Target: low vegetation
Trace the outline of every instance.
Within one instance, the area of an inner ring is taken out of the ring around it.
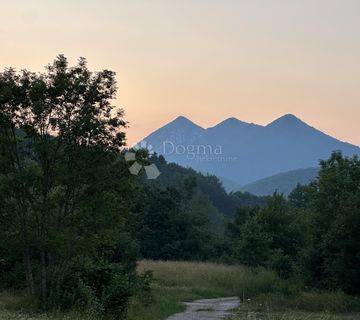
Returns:
[[[276,273],[262,268],[252,268],[236,265],[231,266],[223,264],[163,261],[141,261],[138,268],[142,271],[153,270],[154,281],[153,285],[154,295],[152,304],[148,307],[141,304],[138,299],[134,299],[130,306],[130,320],[147,320],[164,319],[169,315],[182,311],[184,307],[181,302],[204,298],[236,296],[240,297],[242,303],[240,308],[231,319],[233,320],[240,319],[296,319],[360,319],[360,314],[354,314],[360,311],[360,298],[356,298],[337,292],[304,292],[294,286],[290,280],[286,281],[279,278]]]

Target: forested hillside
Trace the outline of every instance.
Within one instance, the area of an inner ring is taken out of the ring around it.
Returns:
[[[191,260],[218,259],[222,254],[224,236],[227,224],[233,219],[239,207],[246,206],[255,206],[264,207],[266,203],[266,198],[254,196],[248,193],[239,192],[228,194],[217,177],[198,173],[192,169],[182,167],[173,163],[166,163],[164,157],[154,154],[147,160],[156,165],[161,173],[156,180],[148,180],[144,172],[137,177],[137,190],[134,211],[137,221],[135,221],[135,236],[138,240],[142,257],[154,259],[184,259]]]

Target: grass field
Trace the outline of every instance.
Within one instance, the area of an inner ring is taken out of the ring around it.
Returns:
[[[360,312],[360,299],[351,298],[341,293],[321,293],[309,292],[305,293],[297,292],[292,285],[281,280],[272,272],[261,269],[255,271],[242,266],[230,266],[218,264],[206,263],[178,262],[167,262],[141,261],[139,265],[139,271],[152,270],[155,280],[153,287],[154,291],[154,301],[150,307],[144,307],[136,298],[132,303],[130,310],[130,320],[159,320],[164,319],[169,315],[180,311],[184,308],[180,301],[190,301],[195,299],[234,296],[239,296],[243,302],[240,308],[230,320],[240,320],[244,319],[253,320],[261,319],[266,320],[303,320],[307,319],[322,320],[333,320],[342,319],[360,320],[360,313],[349,313],[355,310]]]
[[[307,319],[322,320],[336,320],[340,319],[355,320],[360,320],[360,313],[354,313],[360,311],[360,299],[347,296],[341,293],[318,293],[312,292],[302,293],[295,290],[295,285],[281,280],[272,272],[261,269],[255,271],[242,266],[232,266],[209,263],[140,261],[138,268],[140,272],[152,270],[154,278],[152,289],[153,297],[150,303],[144,303],[144,299],[140,295],[132,299],[129,309],[129,320],[161,320],[172,314],[184,310],[183,302],[203,298],[238,296],[242,301],[242,305],[229,320],[303,320]],[[87,314],[65,314],[32,315],[20,309],[24,305],[19,296],[9,293],[1,293],[0,298],[0,320],[98,320],[97,315]]]

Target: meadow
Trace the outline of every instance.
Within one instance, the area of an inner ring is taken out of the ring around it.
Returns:
[[[138,265],[138,272],[152,271],[153,277],[151,295],[140,293],[132,298],[129,308],[129,320],[160,320],[165,319],[170,315],[184,310],[183,302],[204,298],[210,298],[236,296],[240,297],[241,307],[235,311],[229,320],[259,320],[278,320],[282,319],[297,320],[313,319],[318,320],[336,320],[340,319],[355,320],[360,320],[360,298],[351,297],[339,292],[302,292],[298,290],[296,284],[282,280],[274,272],[263,269],[253,269],[243,266],[235,266],[212,263],[178,262],[169,261],[140,261]],[[74,312],[70,313],[32,314],[26,311],[26,302],[17,294],[2,292],[0,296],[0,320],[71,320],[100,319],[90,311],[86,314]]]

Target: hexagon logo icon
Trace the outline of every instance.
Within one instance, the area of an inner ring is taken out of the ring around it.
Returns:
[[[125,154],[125,158],[126,162],[133,162],[131,166],[129,168],[130,173],[134,175],[139,175],[140,171],[144,168],[147,179],[151,179],[151,180],[155,179],[160,175],[160,171],[159,170],[155,164],[145,165],[138,161],[136,155],[136,151],[143,150],[147,151],[147,154],[151,155],[154,153],[153,148],[153,146],[148,144],[145,140],[143,140],[135,145],[131,148],[135,151],[127,151]]]

